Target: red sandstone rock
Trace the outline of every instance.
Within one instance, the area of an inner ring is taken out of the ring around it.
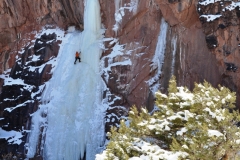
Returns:
[[[159,35],[161,19],[163,18],[169,23],[169,30],[167,36],[167,45],[169,49],[166,50],[165,55],[172,54],[171,41],[173,38],[177,37],[177,46],[175,68],[175,73],[179,84],[193,88],[194,82],[203,82],[203,80],[207,80],[215,86],[221,82],[221,75],[218,70],[218,65],[215,56],[211,53],[207,47],[205,38],[196,8],[196,2],[187,1],[170,3],[166,0],[162,0],[154,1],[149,0],[145,1],[139,1],[137,12],[135,14],[126,11],[127,16],[124,16],[118,30],[117,35],[112,29],[114,24],[113,15],[115,13],[114,6],[114,2],[110,3],[101,3],[103,14],[103,22],[107,28],[105,37],[115,37],[119,39],[120,44],[125,44],[126,46],[125,51],[136,49],[129,58],[132,62],[132,65],[125,72],[126,81],[125,83],[125,91],[117,90],[118,86],[124,86],[124,84],[119,84],[115,81],[122,76],[122,70],[119,66],[111,69],[115,71],[112,75],[115,80],[110,81],[109,87],[114,90],[114,93],[122,94],[125,99],[124,101],[129,107],[135,104],[139,107],[148,105],[149,108],[153,108],[148,104],[151,97],[149,87],[146,83],[153,75],[150,70],[151,61],[155,52],[158,34]],[[171,76],[171,72],[168,72],[169,65],[166,60],[163,67],[163,73],[160,80],[161,85],[165,92],[168,85],[168,81]],[[140,53],[145,53],[140,57],[135,56]],[[122,1],[122,3],[126,3],[130,1]],[[114,85],[114,89],[110,87]],[[138,50],[139,47],[143,47]]]
[[[223,81],[222,74],[232,77],[237,77],[233,80],[237,87],[239,74],[225,71],[224,61],[237,63],[239,59],[237,55],[238,51],[238,42],[234,39],[238,39],[238,34],[232,34],[232,32],[238,30],[237,26],[222,30],[216,32],[212,32],[220,22],[216,22],[209,25],[201,24],[197,10],[197,1],[187,1],[179,2],[174,0],[138,1],[138,5],[137,10],[133,12],[125,9],[125,14],[119,24],[119,28],[117,32],[113,31],[114,24],[116,24],[114,16],[115,12],[115,6],[114,1],[108,1],[100,0],[102,16],[102,22],[106,29],[105,37],[111,37],[119,39],[119,43],[125,45],[125,52],[133,50],[132,54],[128,57],[131,61],[132,65],[124,69],[120,67],[111,68],[115,71],[112,74],[115,80],[120,80],[119,84],[112,80],[108,85],[109,87],[114,86],[113,89],[116,94],[120,94],[125,99],[121,102],[124,106],[129,107],[135,104],[139,107],[147,105],[151,96],[148,85],[144,82],[148,80],[155,74],[150,71],[151,60],[155,52],[158,34],[159,35],[161,19],[163,18],[169,23],[169,29],[167,39],[167,44],[170,48],[166,50],[166,54],[171,54],[172,51],[171,46],[171,40],[176,37],[177,39],[177,45],[175,71],[179,84],[193,87],[194,82],[201,82],[205,79],[210,82],[215,86]],[[0,21],[0,44],[1,60],[0,71],[10,68],[14,65],[15,57],[19,49],[27,44],[23,39],[32,39],[34,35],[29,33],[34,30],[38,30],[46,24],[53,24],[60,27],[65,28],[70,25],[75,25],[82,29],[84,4],[82,0],[75,1],[71,0],[62,1],[58,0],[42,1],[38,0],[34,1],[7,1],[5,0],[0,2],[0,6],[1,10],[0,15],[4,21]],[[217,33],[218,47],[213,51],[208,49],[205,39],[206,35]],[[162,87],[166,89],[171,73],[167,73],[168,68],[166,63],[163,67],[163,74],[160,80]],[[122,0],[120,6],[132,2],[129,0]],[[111,47],[106,44],[109,49],[102,55],[108,55],[111,51]],[[223,56],[222,52],[230,52],[234,54]],[[22,39],[18,40],[17,35],[21,33]],[[143,52],[143,56],[136,56]],[[121,61],[120,57],[114,61]]]
[[[66,29],[68,25],[74,25],[80,29],[82,29],[83,19],[83,1],[81,0],[74,1],[72,0],[58,1],[60,0],[33,0],[35,1],[30,0],[22,1],[15,0],[11,1],[3,0],[0,3],[0,19],[1,17],[0,26],[0,53],[16,54],[19,48],[25,47],[26,43],[23,39],[28,39],[30,42],[33,37],[29,34],[33,31],[41,29],[41,27],[47,24],[52,24],[60,27]],[[13,63],[3,62],[4,65],[0,65],[0,74],[4,70],[13,66]],[[21,39],[17,39],[17,34],[21,34]],[[15,57],[13,55],[9,57]],[[13,62],[14,60],[9,59]],[[8,64],[7,66],[4,64]],[[3,60],[6,61],[7,59]]]
[[[138,108],[146,106],[150,111],[153,107],[154,103],[154,98],[149,86],[146,82],[154,76],[156,72],[151,66],[160,30],[161,20],[163,17],[169,25],[167,35],[165,59],[162,69],[162,73],[157,82],[160,86],[163,92],[167,92],[168,82],[173,73],[177,78],[178,85],[188,86],[191,90],[196,82],[203,82],[205,79],[216,87],[219,84],[224,85],[237,92],[238,100],[238,104],[240,104],[240,90],[239,71],[226,70],[226,63],[230,63],[238,66],[240,60],[239,47],[239,11],[235,10],[222,13],[223,17],[209,23],[204,19],[198,17],[203,14],[212,13],[216,14],[221,8],[218,2],[208,6],[201,6],[200,12],[198,9],[198,1],[158,0],[138,0],[137,9],[133,11],[124,8],[124,15],[117,31],[113,31],[113,27],[116,23],[114,15],[116,11],[115,8],[115,1],[99,0],[101,8],[102,23],[106,30],[105,37],[118,39],[119,44],[124,45],[124,54],[114,58],[114,62],[120,62],[126,59],[130,59],[133,65],[123,66],[116,66],[111,68],[110,78],[106,83],[111,92],[110,101],[116,96],[120,97],[107,111],[108,114],[115,113],[119,117],[126,115],[128,110],[132,105],[136,105]],[[31,31],[37,31],[47,24],[60,27],[64,29],[71,25],[75,25],[78,29],[83,30],[83,20],[84,4],[83,0],[27,0],[23,1],[15,0],[1,0],[0,5],[0,74],[5,70],[11,68],[16,69],[15,58],[21,48],[26,46],[36,36]],[[48,74],[52,66],[47,65],[44,70],[41,78],[38,83],[41,84],[50,79],[52,74]],[[112,44],[106,41],[105,46],[108,50],[105,51],[102,58],[111,53],[112,49],[116,43]],[[54,52],[50,53],[46,53],[45,62],[52,55],[57,56],[58,46],[54,44]],[[175,62],[172,55],[174,48],[172,42],[176,38],[176,51]],[[131,2],[131,0],[121,0],[119,6],[120,7]],[[36,110],[38,102],[31,104]],[[117,122],[110,121],[112,124],[107,124],[107,128]],[[170,68],[173,62],[174,69]],[[27,79],[33,84],[32,79]],[[0,84],[4,83],[0,79]],[[109,66],[106,62],[105,67]]]

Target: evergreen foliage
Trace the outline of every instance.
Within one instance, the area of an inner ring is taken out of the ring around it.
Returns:
[[[225,87],[220,86],[215,88],[205,81],[203,84],[195,84],[195,89],[191,92],[185,87],[177,87],[175,78],[173,77],[169,83],[168,95],[164,94],[160,92],[156,92],[156,106],[159,108],[151,116],[145,108],[142,108],[140,113],[134,105],[129,113],[129,121],[121,121],[120,129],[112,128],[111,133],[108,133],[110,140],[109,144],[104,152],[105,158],[110,160],[115,159],[125,160],[130,159],[172,159],[208,160],[233,159],[237,159],[239,150],[238,151],[240,140],[240,130],[237,125],[240,120],[239,112],[234,109],[236,97],[235,94]]]

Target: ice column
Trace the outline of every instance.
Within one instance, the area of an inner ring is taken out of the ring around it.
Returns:
[[[102,37],[101,22],[100,10],[100,6],[98,0],[87,0],[86,3],[84,17],[84,26],[83,37],[81,42],[81,46],[82,58],[84,62],[88,63],[88,65],[90,65],[95,72],[99,72],[99,63],[100,57],[102,52],[99,46],[101,42],[100,40]]]
[[[171,71],[172,76],[174,73],[174,69],[175,65],[174,67],[175,63],[176,53],[177,48],[176,47],[177,43],[177,39],[178,38],[174,37],[171,42],[173,49],[172,54],[172,58]]]
[[[160,29],[160,33],[159,33],[157,45],[155,50],[155,54],[152,61],[152,70],[155,70],[157,67],[157,72],[154,77],[147,81],[148,85],[151,86],[151,89],[154,94],[158,89],[160,84],[156,83],[158,81],[162,71],[162,66],[164,61],[166,45],[166,41],[168,25],[164,19],[162,19],[161,22]]]
[[[45,140],[40,149],[45,160],[77,160],[85,158],[88,160],[94,160],[96,154],[101,152],[103,144],[105,140],[104,127],[104,123],[105,109],[102,104],[102,80],[99,71],[99,65],[100,57],[102,52],[100,48],[102,41],[102,36],[100,12],[100,6],[98,0],[86,0],[84,19],[84,30],[82,33],[78,31],[73,31],[67,34],[62,42],[57,59],[57,63],[54,70],[52,78],[47,84],[42,97],[43,104],[38,107],[40,107],[39,111],[34,114],[34,122],[29,139],[29,152],[27,156],[28,158],[32,158],[35,153],[39,135],[43,136],[42,140]],[[77,51],[81,51],[81,63],[73,64],[74,60],[74,53]],[[39,126],[45,126],[41,134],[39,128]],[[44,112],[47,117],[40,118]]]

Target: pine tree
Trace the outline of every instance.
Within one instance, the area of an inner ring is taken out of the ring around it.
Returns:
[[[119,129],[113,128],[109,134],[110,141],[106,149],[107,154],[106,159],[131,159],[131,157],[136,157],[152,159],[154,158],[163,159],[177,159],[204,160],[233,159],[237,157],[239,142],[240,144],[240,130],[238,126],[240,119],[239,111],[234,108],[236,99],[235,93],[225,87],[219,86],[215,88],[205,81],[203,84],[196,84],[192,92],[185,87],[178,87],[174,76],[170,81],[167,95],[160,92],[156,92],[156,105],[159,109],[151,115],[150,115],[146,109],[142,108],[140,113],[134,105],[129,113],[128,121],[121,121]]]

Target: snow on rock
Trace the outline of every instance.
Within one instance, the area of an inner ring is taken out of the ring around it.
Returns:
[[[27,106],[28,103],[33,102],[35,102],[33,100],[29,100],[27,101],[26,101],[23,103],[17,105],[13,107],[6,108],[3,110],[9,111],[7,112],[11,112],[15,109],[21,107]]]
[[[115,4],[115,20],[116,22],[114,26],[113,25],[113,29],[117,34],[118,28],[119,30],[119,25],[120,25],[122,20],[125,15],[125,10],[128,10],[129,12],[133,12],[133,14],[136,14],[138,6],[138,4],[139,0],[131,0],[131,2],[127,4],[123,4],[125,5],[123,7],[119,7],[122,6],[122,0],[114,0]]]
[[[117,42],[112,49],[112,52],[108,55],[103,58],[102,61],[103,74],[105,78],[105,81],[108,82],[109,78],[109,72],[111,72],[111,67],[118,66],[118,65],[125,66],[132,65],[132,63],[130,59],[123,59],[123,61],[119,62],[114,62],[114,58],[125,55],[126,54],[131,54],[129,53],[124,53],[124,45],[120,45],[119,42]],[[108,66],[107,67],[103,67],[104,65],[105,59],[107,59],[108,63],[107,62]],[[113,41],[115,41],[114,39]]]
[[[69,26],[67,31],[69,32],[67,33],[74,32],[76,30],[75,26]]]
[[[16,148],[12,147],[11,143],[12,144],[18,144],[19,148],[23,149],[22,138],[25,142],[26,134],[25,134],[26,130],[23,130],[24,127],[28,127],[26,123],[30,122],[26,122],[24,119],[30,118],[31,114],[35,108],[34,108],[40,98],[39,94],[40,95],[44,89],[45,85],[39,86],[41,84],[39,82],[41,77],[44,73],[42,72],[44,67],[48,64],[52,64],[54,68],[54,60],[53,56],[49,61],[46,62],[42,60],[45,52],[40,56],[39,54],[37,55],[33,54],[40,50],[34,48],[37,42],[42,42],[36,40],[42,38],[43,34],[47,39],[49,34],[57,33],[58,35],[57,40],[61,40],[64,35],[64,31],[60,30],[59,28],[51,29],[45,29],[49,26],[45,26],[39,33],[36,33],[35,39],[33,39],[29,46],[19,49],[22,51],[16,56],[15,67],[7,70],[2,74],[1,73],[0,77],[3,81],[2,92],[6,94],[1,94],[2,98],[1,107],[6,114],[3,114],[3,123],[8,125],[2,126],[8,130],[12,130],[8,132],[4,131],[1,127],[0,135],[0,139],[5,139],[9,144],[10,152],[12,148],[17,152]],[[53,41],[52,36],[50,36],[50,40],[46,42],[50,47],[59,45]],[[10,122],[8,117],[12,117]],[[40,137],[36,136],[36,140]],[[23,57],[27,55],[29,57]],[[27,148],[28,144],[25,145]],[[54,41],[56,40],[54,37]],[[41,46],[41,50],[43,49]],[[19,115],[15,117],[15,115]],[[37,120],[40,121],[40,119]]]
[[[227,10],[231,11],[235,9],[236,7],[240,7],[240,2],[234,2],[232,1],[230,5],[225,8]],[[223,9],[223,11],[224,11],[224,10]]]
[[[240,7],[240,2],[234,2],[230,0],[226,0],[223,2],[231,2],[231,4],[222,9],[222,12],[224,12],[228,10],[228,11],[232,11],[233,10],[237,7]],[[198,18],[204,17],[202,18],[206,18],[206,21],[209,22],[216,20],[218,18],[222,17],[222,15],[217,14],[219,15],[206,14],[208,15],[202,15]],[[222,0],[206,0],[202,2],[199,2],[199,4],[203,6],[208,6],[206,5],[212,4],[217,2],[221,2],[222,3]],[[201,9],[199,8],[198,10],[200,11]],[[224,5],[220,5],[222,6]]]
[[[4,86],[8,86],[9,85],[10,86],[16,84],[21,85],[25,85],[25,84],[22,79],[17,78],[19,79],[14,79],[10,77],[8,78],[4,78],[6,77],[1,76],[4,80]]]
[[[18,78],[15,79],[9,76],[10,69],[9,71],[5,71],[1,76],[0,74],[0,78],[4,80],[4,82],[3,86],[11,86],[15,85],[18,86],[22,86],[22,90],[23,89],[31,93],[32,97],[31,95],[32,99],[33,99],[35,95],[36,95],[42,91],[44,86],[40,87],[40,88],[38,91],[34,92],[33,91],[36,87],[35,85],[31,85],[24,82],[26,80]],[[39,61],[40,55],[31,55],[33,56],[29,57],[28,56],[29,60],[28,62],[27,60],[25,65],[20,64],[22,60],[17,55],[16,60],[17,58],[16,62],[21,66],[23,66],[23,70],[27,71],[28,73],[31,72],[35,72],[42,73],[43,68],[48,64],[52,64],[52,65],[54,69],[54,66],[55,58],[50,59],[47,63],[43,63],[42,65],[38,66],[34,67],[36,66],[27,65],[33,62]],[[64,31],[60,30],[59,28],[53,29],[45,29],[48,27],[46,26],[35,36],[35,40],[39,38],[43,35],[46,34],[46,35],[56,33],[58,34],[57,40],[62,40],[62,38],[64,35]],[[17,108],[26,106],[28,103],[35,102],[32,100],[27,100],[18,105],[9,107],[4,109],[5,110],[9,112]],[[29,48],[35,47],[34,46],[34,45],[29,46]],[[10,99],[5,99],[6,101]]]
[[[132,11],[134,15],[135,14],[136,14],[138,7],[139,0],[131,0],[131,2],[129,4],[130,8],[129,6],[129,11]]]
[[[200,5],[206,5],[217,2],[221,1],[222,0],[206,0],[202,2],[199,2]],[[227,0],[225,1],[229,1],[231,0]]]
[[[23,137],[22,133],[21,132],[13,131],[14,130],[10,131],[6,131],[1,128],[0,129],[0,139],[5,139],[7,140],[9,144],[16,144],[20,145],[22,142],[21,138]]]
[[[222,16],[223,15],[202,15],[201,14],[200,19],[201,17],[206,18],[206,21],[209,22],[213,21],[218,18]]]

